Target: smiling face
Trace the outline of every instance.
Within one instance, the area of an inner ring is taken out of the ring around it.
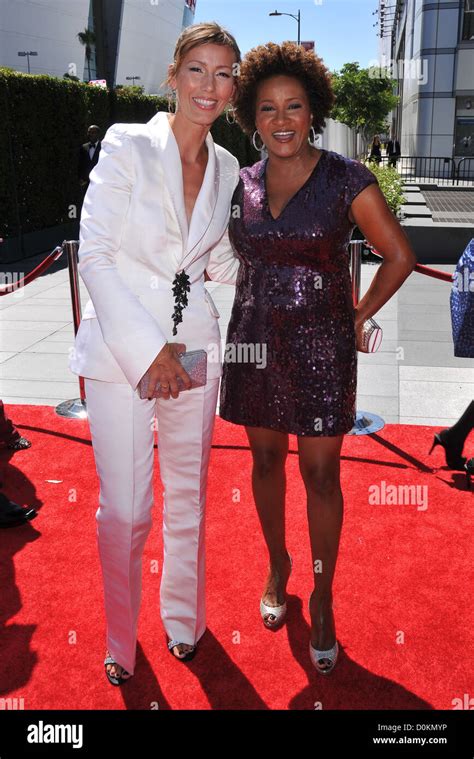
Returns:
[[[197,125],[207,126],[213,123],[223,111],[234,93],[235,83],[233,72],[233,67],[236,62],[236,56],[232,48],[226,45],[204,44],[191,48],[183,59],[176,74],[172,76],[172,66],[169,81],[173,89],[177,90],[178,112]]]
[[[256,127],[267,149],[269,155],[273,154],[279,157],[292,157],[308,149],[308,138],[312,121],[309,100],[304,87],[298,79],[287,75],[277,75],[264,80],[259,86],[257,92],[255,116]]]

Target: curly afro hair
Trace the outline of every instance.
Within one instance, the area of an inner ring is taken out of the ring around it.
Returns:
[[[237,88],[233,100],[236,119],[246,134],[251,136],[256,129],[255,120],[257,90],[260,83],[264,80],[277,75],[293,76],[299,80],[305,88],[309,101],[310,109],[313,116],[313,126],[316,134],[320,134],[325,126],[325,120],[329,115],[336,99],[332,89],[331,74],[321,59],[313,53],[294,43],[287,41],[280,45],[271,42],[255,47],[246,54],[240,66],[240,74],[237,79]]]

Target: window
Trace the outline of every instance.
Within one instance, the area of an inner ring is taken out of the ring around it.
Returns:
[[[474,40],[474,0],[464,0],[464,8],[463,25],[462,40]]]
[[[454,154],[457,156],[474,156],[474,117],[460,117],[458,116],[456,120],[455,149]]]

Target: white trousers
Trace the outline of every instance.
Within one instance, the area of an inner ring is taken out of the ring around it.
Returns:
[[[163,531],[164,557],[160,593],[161,617],[168,637],[193,646],[200,638],[206,629],[205,586],[205,508],[208,468],[220,378],[209,380],[206,386],[182,392],[177,399],[141,400],[131,386],[85,378],[87,409],[96,466],[100,484],[99,506],[96,513],[98,549],[102,571],[107,632],[107,647],[114,660],[133,675],[135,669],[137,626],[141,598],[143,549],[152,524],[151,511],[153,503],[154,416],[158,423],[158,444],[160,471],[164,489]]]

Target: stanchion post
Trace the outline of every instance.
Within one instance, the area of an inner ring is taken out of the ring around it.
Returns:
[[[74,335],[76,335],[81,321],[82,315],[77,258],[79,245],[77,241],[65,241],[64,244],[67,255],[71,295],[74,329]],[[85,401],[85,387],[83,378],[79,376],[80,396],[81,400]]]
[[[65,251],[67,255],[73,317],[74,329],[74,335],[76,336],[81,320],[82,316],[77,259],[79,245],[79,241],[63,241],[62,247]],[[85,391],[85,385],[83,377],[79,376],[79,382],[80,398],[65,401],[58,405],[55,410],[58,415],[70,418],[79,418],[83,419],[87,417],[87,413]]]
[[[362,250],[366,240],[353,240],[349,243],[350,251],[350,258],[353,305],[357,306],[360,299],[361,276],[362,256]],[[353,435],[360,435],[373,433],[381,429],[385,426],[384,420],[380,417],[370,412],[357,410],[355,423],[352,429],[348,434]]]
[[[353,240],[350,242],[351,264],[352,294],[353,298],[353,304],[355,307],[359,303],[360,297],[361,266],[362,248],[362,240]]]

